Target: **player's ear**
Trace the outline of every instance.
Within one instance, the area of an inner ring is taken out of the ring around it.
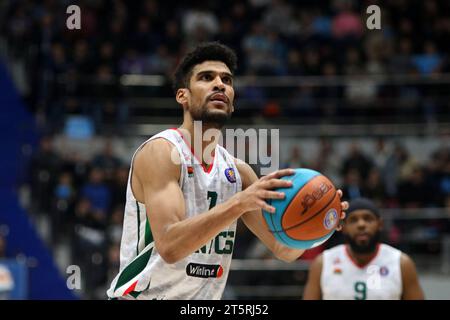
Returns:
[[[379,225],[378,230],[381,230],[379,231],[383,230],[384,226],[384,222],[382,218],[381,217],[377,218],[379,219]]]
[[[186,104],[187,106],[188,98],[188,94],[189,94],[187,89],[185,88],[181,88],[177,90],[176,97],[176,101],[184,107]]]

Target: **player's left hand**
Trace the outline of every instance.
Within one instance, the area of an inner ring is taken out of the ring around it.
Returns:
[[[336,231],[341,231],[342,229],[343,220],[345,219],[346,215],[345,211],[349,208],[349,204],[348,201],[342,201],[341,204],[342,211],[341,213],[340,222],[337,228],[336,227]],[[340,199],[342,199],[343,194],[342,190],[338,189],[337,192]]]

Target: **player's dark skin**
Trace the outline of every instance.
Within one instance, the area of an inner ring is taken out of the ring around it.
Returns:
[[[381,218],[369,210],[363,209],[352,211],[343,224],[343,234],[348,236],[359,246],[363,246],[367,244],[374,238],[376,234],[382,230],[383,222]],[[400,262],[402,281],[402,300],[424,300],[424,295],[419,283],[416,269],[414,263],[408,255],[402,253]],[[303,296],[303,300],[318,300],[322,299],[322,295],[320,281],[324,256],[320,255],[313,261],[310,268],[307,282]],[[348,246],[348,251],[352,259],[359,265],[365,265],[370,262],[376,253],[376,249],[368,253],[358,253],[352,250],[351,246]]]

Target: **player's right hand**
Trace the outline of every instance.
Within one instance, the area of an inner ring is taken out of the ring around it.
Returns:
[[[273,190],[279,188],[287,188],[292,187],[292,181],[279,179],[285,176],[290,176],[296,172],[292,169],[282,169],[265,176],[256,181],[246,189],[238,193],[234,196],[243,212],[243,213],[260,209],[264,210],[271,213],[275,213],[275,208],[267,203],[265,199],[283,199],[286,193]]]

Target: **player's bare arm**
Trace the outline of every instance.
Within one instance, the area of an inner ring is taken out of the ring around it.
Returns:
[[[179,185],[180,171],[180,166],[171,158],[173,145],[164,139],[157,139],[146,144],[136,156],[134,163],[132,182],[133,191],[137,200],[145,204],[156,248],[160,254],[167,263],[174,263],[193,253],[246,212],[260,209],[272,210],[263,199],[279,198],[280,194],[269,189],[289,186],[290,182],[274,178],[270,179],[266,178],[259,183],[244,191],[238,193],[224,203],[217,205],[209,211],[188,219],[186,218],[183,194]]]
[[[308,276],[303,295],[304,300],[322,300],[321,286],[320,282],[323,262],[323,255],[321,254],[315,258],[311,264]]]
[[[401,262],[402,283],[403,287],[402,296],[402,300],[423,300],[425,297],[419,282],[415,265],[411,258],[407,255],[403,253],[401,257]]]

